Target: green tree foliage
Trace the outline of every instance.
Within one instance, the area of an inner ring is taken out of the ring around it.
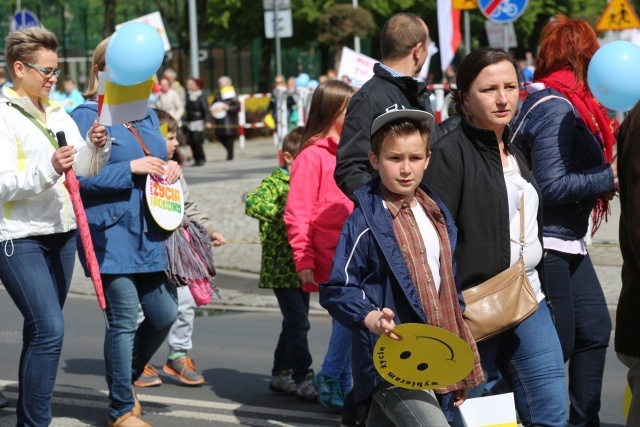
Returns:
[[[115,24],[158,10],[162,13],[170,40],[185,51],[189,49],[187,0],[21,0],[21,5],[37,14],[45,26],[53,30],[72,52],[76,49],[92,50],[103,37],[113,33]],[[273,72],[274,41],[264,37],[264,13],[261,0],[196,0],[198,12],[199,42],[215,45],[231,45],[243,50],[256,39],[261,41],[263,58],[260,75],[264,82],[263,89],[269,85]],[[559,11],[575,18],[583,18],[593,26],[606,7],[608,0],[529,0],[527,11],[514,22],[519,47],[515,50],[517,57],[522,57],[526,51],[536,51],[540,30],[550,17]],[[363,45],[371,48],[362,52],[379,59],[379,33],[385,21],[394,14],[404,11],[414,13],[424,19],[430,30],[431,38],[438,44],[436,0],[359,0],[359,7],[371,13],[375,28]],[[319,37],[318,29],[322,18],[330,9],[338,6],[346,8],[352,4],[352,0],[291,0],[293,19],[294,38],[282,39],[282,49],[295,48],[308,50],[317,45]],[[472,47],[476,48],[487,44],[484,25],[485,17],[477,10],[470,11]],[[0,46],[7,34],[9,18],[17,8],[17,0],[2,0],[0,4],[0,11],[5,17],[0,26]],[[330,53],[340,47],[337,41],[319,45],[328,68],[332,57]],[[640,0],[629,0],[635,11],[640,12]],[[457,63],[461,60],[464,49],[461,45],[458,54]],[[439,59],[437,54],[433,61],[436,69]],[[348,46],[351,42],[349,36],[345,39]]]
[[[361,8],[353,8],[352,5],[344,4],[339,4],[331,7],[318,19],[318,40],[323,43],[333,45],[335,50],[334,63],[334,68],[339,70],[339,64],[342,48],[351,40],[356,36],[363,38],[368,37],[376,29],[376,25],[370,12]]]

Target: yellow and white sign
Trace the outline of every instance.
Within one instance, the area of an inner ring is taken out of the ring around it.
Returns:
[[[453,0],[452,4],[452,8],[454,9],[461,10],[467,10],[478,9],[478,4],[477,0]]]
[[[184,201],[182,188],[179,180],[172,184],[167,183],[163,178],[157,178],[148,174],[145,192],[148,206],[153,218],[160,227],[168,231],[173,231],[181,224],[184,214]]]
[[[460,413],[465,427],[517,427],[517,421],[514,397],[513,393],[507,393],[498,395],[467,399],[463,404],[459,406]]]
[[[108,72],[99,72],[98,85],[98,105],[99,123],[105,126],[110,126],[122,124],[128,121],[132,121],[141,119],[145,117],[150,96],[153,84],[153,79],[134,85],[124,86],[114,83],[111,79]]]
[[[597,22],[596,27],[596,31],[619,30],[640,28],[640,21],[634,10],[628,0],[612,0],[606,7],[603,13]]]
[[[464,379],[472,370],[474,363],[474,356],[466,342],[457,336],[441,328],[424,324],[412,323],[397,325],[392,331],[403,338],[399,340],[394,340],[385,335],[381,336],[375,346],[373,356],[374,365],[380,375],[388,382],[399,387],[416,390],[425,389],[437,389],[447,387]]]

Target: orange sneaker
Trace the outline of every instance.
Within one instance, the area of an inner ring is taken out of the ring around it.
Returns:
[[[185,356],[172,360],[168,359],[166,363],[163,367],[164,372],[176,377],[177,377],[182,384],[192,386],[197,386],[202,385],[205,381],[203,376],[197,372],[193,359],[187,356]]]
[[[155,367],[150,364],[146,364],[144,368],[143,372],[138,379],[134,381],[134,385],[138,387],[148,387],[161,386],[162,382]]]

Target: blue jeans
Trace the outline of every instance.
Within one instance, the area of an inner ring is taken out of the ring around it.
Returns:
[[[76,246],[75,231],[30,237],[2,242],[0,254],[0,280],[24,318],[23,333],[23,346],[20,359],[19,372],[19,396],[17,404],[17,414],[18,426],[48,426],[52,421],[51,402],[64,335],[64,322],[62,310],[70,284],[74,266]]]
[[[540,303],[537,311],[518,326],[491,339],[478,343],[478,348],[485,371],[494,365],[514,393],[516,408],[523,426],[566,427],[566,390],[564,368],[561,348],[546,301],[543,299]],[[484,383],[478,387],[484,389]],[[470,392],[470,398],[474,393]]]
[[[341,324],[336,320],[332,318],[332,330],[329,344],[321,370],[322,374],[331,378],[338,379],[341,385],[342,389],[346,392],[350,390],[352,386],[352,367],[351,363],[352,343],[352,332]]]
[[[569,426],[599,426],[600,401],[606,354],[612,328],[611,320],[603,291],[589,256],[578,255],[548,250],[544,258],[549,298],[554,307],[555,326],[561,343],[565,362],[569,359],[568,376],[570,405]]]
[[[418,426],[441,427],[449,427],[448,423],[433,390],[414,390],[397,387],[385,381],[377,386],[373,391],[371,405],[366,422],[367,427],[411,427]]]
[[[283,316],[282,326],[274,356],[273,375],[277,375],[281,370],[293,369],[292,379],[297,383],[303,381],[306,375],[311,372],[312,358],[309,349],[307,336],[310,326],[308,315],[310,298],[310,294],[299,289],[273,289]]]
[[[105,336],[104,353],[110,397],[109,416],[114,420],[131,411],[134,405],[132,384],[141,374],[145,366],[163,342],[177,316],[177,301],[176,290],[169,282],[164,272],[122,275],[102,275],[103,284],[107,306],[106,310],[108,325]],[[138,303],[143,307],[144,321],[137,327]]]

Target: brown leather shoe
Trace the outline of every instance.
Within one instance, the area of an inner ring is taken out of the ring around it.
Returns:
[[[145,422],[139,418],[134,415],[133,412],[128,412],[130,413],[125,414],[116,420],[109,419],[108,423],[108,427],[151,427],[151,425]]]
[[[140,418],[142,414],[141,405],[137,397],[137,395],[135,391],[135,387],[132,386],[132,390],[134,398],[134,406],[132,410],[132,414],[136,417]]]

